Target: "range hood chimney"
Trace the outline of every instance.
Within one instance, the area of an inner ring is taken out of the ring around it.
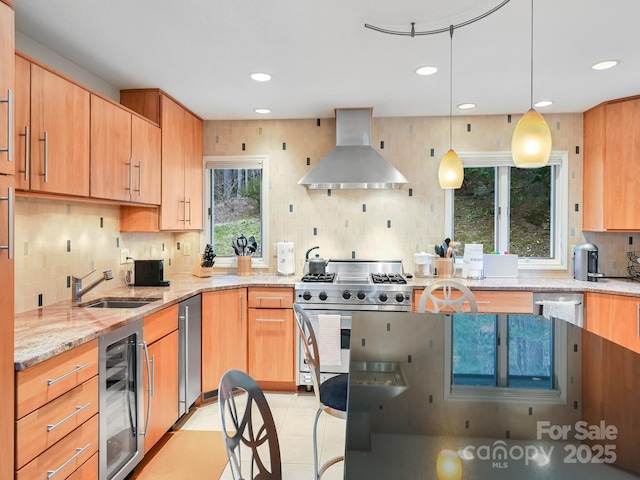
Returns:
[[[408,182],[407,178],[381,156],[370,144],[372,108],[361,109],[336,109],[336,148],[325,157],[309,172],[298,182],[308,189],[398,189]]]

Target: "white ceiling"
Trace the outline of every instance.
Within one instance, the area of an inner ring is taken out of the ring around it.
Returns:
[[[500,4],[502,0],[317,0],[16,0],[16,30],[80,66],[118,89],[160,87],[204,119],[242,119],[265,118],[253,111],[257,106],[272,109],[267,118],[332,118],[334,107],[374,106],[374,116],[428,116],[449,114],[449,33],[414,37],[386,35],[363,27],[367,23],[395,30],[409,31],[411,22],[415,22],[417,32],[446,27],[469,19]],[[555,103],[540,112],[581,112],[605,100],[640,94],[640,0],[535,0],[534,11],[534,102],[548,98]],[[530,107],[530,41],[531,1],[512,0],[492,15],[455,31],[453,39],[453,106],[463,102],[475,102],[478,107],[463,114],[520,114]],[[620,65],[608,71],[591,71],[591,64],[611,58],[621,60]],[[413,72],[420,65],[438,66],[437,74],[422,78]],[[248,74],[257,71],[270,73],[274,79],[265,83],[252,82]]]

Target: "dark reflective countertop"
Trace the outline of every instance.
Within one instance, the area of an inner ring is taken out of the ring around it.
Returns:
[[[345,479],[493,479],[624,479],[640,477],[640,394],[640,355],[569,323],[556,319],[553,334],[554,389],[546,391],[524,388],[451,388],[452,348],[452,317],[438,314],[363,312],[354,315],[352,324],[350,374],[345,461]],[[538,322],[544,317],[518,316],[519,323]]]

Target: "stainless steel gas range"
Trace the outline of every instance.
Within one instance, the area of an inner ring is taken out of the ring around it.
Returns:
[[[412,286],[408,285],[403,275],[403,268],[401,260],[380,260],[339,259],[328,261],[324,274],[305,274],[300,281],[295,284],[296,303],[300,305],[309,317],[317,336],[321,336],[323,331],[323,322],[335,322],[339,316],[340,325],[339,346],[340,352],[338,361],[333,354],[331,364],[324,361],[322,337],[319,341],[321,350],[321,381],[341,373],[348,372],[351,318],[354,313],[361,311],[410,311],[412,304]],[[299,339],[298,344],[298,386],[304,385],[310,388],[312,383],[308,368],[305,362],[303,350]]]

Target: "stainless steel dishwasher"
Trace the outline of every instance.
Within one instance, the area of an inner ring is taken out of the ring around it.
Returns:
[[[201,394],[201,364],[202,360],[201,349],[201,295],[196,295],[179,303],[179,416],[181,417],[187,412]]]

